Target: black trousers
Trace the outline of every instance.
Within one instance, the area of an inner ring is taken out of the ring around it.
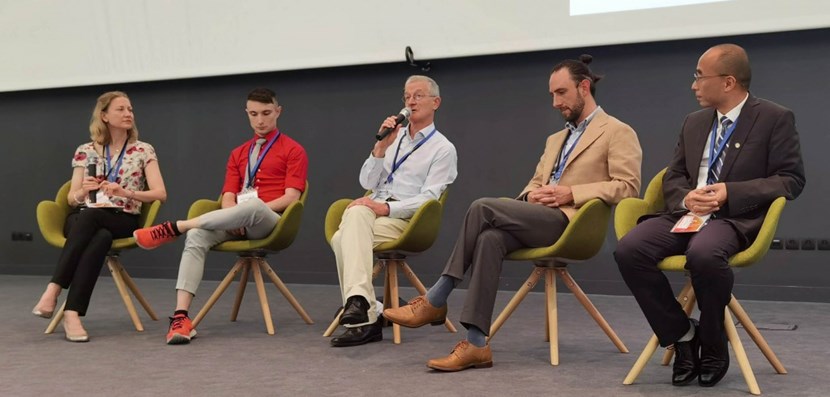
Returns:
[[[467,329],[472,324],[488,336],[504,257],[510,252],[527,247],[541,247],[550,245],[557,241],[569,223],[567,216],[560,209],[514,200],[491,198],[482,198],[473,202],[467,211],[464,221],[453,251],[442,274],[456,278],[455,286],[461,281],[468,270],[470,271],[470,281],[460,321]]]
[[[138,226],[138,216],[111,209],[99,209],[81,208],[73,211],[67,218],[64,229],[64,233],[67,239],[57,264],[51,281],[60,285],[63,289],[69,288],[65,309],[76,311],[83,317],[86,313],[91,295],[107,254],[114,239],[129,237]]]
[[[728,264],[728,258],[743,249],[737,232],[729,223],[719,219],[711,219],[703,229],[696,233],[669,233],[677,219],[664,216],[646,219],[620,240],[614,253],[621,275],[640,306],[651,327],[664,347],[673,344],[688,331],[690,324],[681,304],[677,301],[665,274],[657,268],[657,264],[666,257],[676,255],[686,255],[686,268],[689,272],[700,310],[700,336],[702,344],[713,346],[722,341],[725,334],[724,325],[724,310],[730,299],[735,276]]]

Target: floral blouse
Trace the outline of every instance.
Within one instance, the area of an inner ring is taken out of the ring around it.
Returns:
[[[127,143],[121,166],[115,181],[127,190],[141,191],[145,190],[147,185],[144,173],[144,167],[149,163],[157,160],[156,152],[150,144],[139,141]],[[76,150],[72,163],[73,168],[81,167],[86,168],[90,158],[98,157],[99,174],[103,174],[104,165],[107,159],[99,155],[95,150],[93,143],[89,142],[81,145]],[[140,201],[123,197],[110,197],[111,203],[124,208],[124,212],[132,214],[140,214],[142,205]],[[117,167],[118,154],[113,153],[111,157],[111,164],[106,166],[107,170]]]

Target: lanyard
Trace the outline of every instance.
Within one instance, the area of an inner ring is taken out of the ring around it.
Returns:
[[[583,130],[576,138],[572,145],[565,150],[565,145],[567,145],[567,137],[563,144],[563,148],[560,152],[559,160],[556,165],[554,170],[553,177],[554,181],[558,181],[561,177],[562,173],[564,172],[565,166],[569,157],[581,138],[584,134]]]
[[[424,144],[436,133],[437,129],[434,128],[427,136],[416,145],[413,149],[398,160],[398,158],[400,147],[405,136],[402,136],[398,144],[393,162],[392,169],[390,173],[387,177],[386,183],[390,183],[394,179],[393,176],[394,174],[400,167],[409,157],[413,153]]]
[[[262,161],[267,153],[271,147],[277,140],[281,134],[278,130],[275,135],[267,145],[260,153],[258,158],[252,170],[250,160],[255,145],[255,143],[251,143],[249,150],[247,169],[248,176],[247,187],[249,188],[253,186],[254,178],[255,175],[260,166]]]
[[[711,137],[710,154],[708,162],[709,170],[711,170],[717,159],[721,155],[737,125],[737,120],[728,128],[725,130],[723,139],[721,143],[717,149],[715,148],[716,142],[716,136],[718,124],[717,119],[714,123],[711,133]]]
[[[115,182],[118,176],[123,160],[124,155],[126,151],[127,141],[125,141],[118,158],[116,163],[116,167],[114,168],[111,167],[111,158],[108,144],[104,149],[106,159],[106,163],[104,164],[105,172],[106,179],[110,182]],[[106,169],[109,168],[109,171]],[[115,171],[113,174],[113,170]]]

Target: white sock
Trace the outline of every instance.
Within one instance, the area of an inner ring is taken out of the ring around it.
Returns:
[[[695,328],[693,323],[689,320],[690,325],[689,329],[686,334],[677,341],[679,342],[687,342],[692,340],[695,334]]]

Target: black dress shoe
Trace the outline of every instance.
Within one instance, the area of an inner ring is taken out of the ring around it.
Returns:
[[[690,319],[694,330],[694,336],[690,341],[674,343],[675,357],[672,375],[672,384],[675,386],[681,386],[686,385],[693,381],[700,373],[700,359],[699,352],[700,348],[699,329],[699,325],[698,320]]]
[[[363,296],[356,295],[348,298],[343,312],[340,318],[340,324],[342,325],[359,324],[369,322],[368,314],[368,310],[370,306],[367,300]]]
[[[381,322],[380,320],[374,323],[358,327],[351,328],[347,328],[345,332],[331,339],[331,345],[334,347],[343,347],[363,345],[368,343],[381,341],[383,339]]]
[[[718,343],[712,346],[706,345],[701,345],[701,368],[700,372],[699,385],[705,387],[711,387],[718,383],[725,375],[729,366],[728,340],[724,334],[722,340]]]

